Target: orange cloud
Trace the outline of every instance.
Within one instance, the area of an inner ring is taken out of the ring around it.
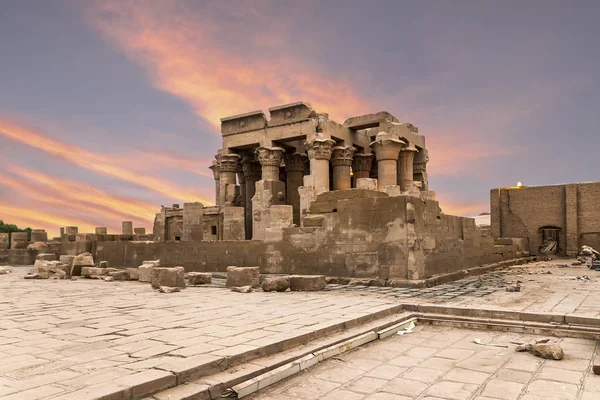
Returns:
[[[108,39],[131,58],[146,68],[155,86],[184,100],[193,107],[196,114],[218,128],[222,117],[300,100],[307,100],[319,111],[328,112],[332,118],[341,121],[350,116],[363,114],[372,111],[348,83],[335,77],[324,76],[320,70],[302,60],[281,52],[278,56],[265,59],[259,55],[252,57],[233,51],[227,51],[219,44],[222,27],[216,26],[210,17],[210,13],[187,8],[183,5],[174,6],[169,2],[147,2],[103,1],[87,9],[86,17]],[[286,42],[268,41],[268,46],[281,46]],[[277,36],[283,32],[269,32],[269,36]]]
[[[139,173],[130,168],[116,164],[114,159],[107,155],[94,153],[72,145],[51,138],[44,134],[15,124],[5,120],[0,119],[0,134],[11,139],[46,152],[78,166],[142,187],[159,194],[169,199],[175,199],[183,201],[197,201],[206,204],[213,204],[208,199],[181,188],[167,181]]]
[[[68,226],[78,226],[82,232],[94,232],[95,224],[86,219],[79,219],[59,214],[55,214],[39,211],[32,207],[15,207],[0,202],[0,214],[5,222],[15,224],[20,227],[30,227],[33,229],[46,229],[50,236],[56,235],[58,231],[55,227]]]

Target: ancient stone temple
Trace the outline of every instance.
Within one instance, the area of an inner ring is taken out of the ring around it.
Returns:
[[[327,114],[316,112],[308,103],[298,102],[269,109],[269,119],[261,110],[221,119],[222,144],[211,166],[215,181],[215,206],[206,207],[198,202],[163,208],[156,216],[152,243],[106,242],[97,248],[97,256],[114,264],[134,265],[144,259],[156,258],[197,271],[222,271],[231,265],[258,265],[263,273],[323,274],[328,276],[373,279],[383,282],[424,280],[432,276],[449,276],[480,265],[505,261],[524,255],[518,241],[495,246],[490,234],[478,230],[473,219],[443,214],[428,184],[427,169],[428,155],[424,138],[412,124],[400,122],[387,111],[350,118],[341,124],[329,119]]]

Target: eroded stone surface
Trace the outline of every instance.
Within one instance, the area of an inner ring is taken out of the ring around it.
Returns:
[[[227,268],[227,276],[226,287],[234,287],[251,286],[252,288],[256,288],[260,287],[260,271],[259,267],[239,267],[231,266]]]
[[[163,267],[153,267],[151,273],[151,286],[156,289],[163,287],[172,287],[185,288],[186,286],[184,275],[185,275],[184,268],[182,267],[175,267],[171,268]]]
[[[195,285],[210,284],[212,281],[212,274],[210,273],[192,272],[185,274],[189,285]]]
[[[298,275],[289,275],[290,289],[292,291],[320,291],[325,290],[326,286],[326,277],[321,275],[304,276]]]
[[[270,292],[274,291],[278,292],[283,292],[290,288],[290,281],[289,277],[265,277],[262,282],[261,286],[264,292]]]

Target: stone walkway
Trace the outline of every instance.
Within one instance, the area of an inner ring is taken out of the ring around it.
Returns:
[[[373,342],[355,350],[326,361],[293,377],[274,385],[246,398],[250,400],[407,400],[411,399],[434,400],[464,400],[519,399],[523,400],[568,399],[595,400],[600,399],[600,376],[593,375],[590,370],[591,361],[598,349],[595,341],[582,339],[558,339],[565,352],[565,359],[558,361],[538,358],[528,353],[515,353],[513,341],[530,341],[534,336],[482,331],[474,331],[438,326],[417,326],[412,334],[401,336],[396,335],[385,340]],[[508,345],[504,348],[477,345],[473,342],[476,337],[484,343]]]
[[[137,282],[106,282],[98,280],[24,280],[23,275],[31,268],[14,268],[12,273],[0,277],[0,399],[17,399],[60,398],[68,394],[67,398],[82,400],[92,397],[93,389],[109,381],[113,387],[138,385],[149,379],[164,379],[168,384],[175,376],[166,371],[173,362],[217,359],[245,354],[281,340],[356,319],[396,305],[392,301],[346,296],[333,296],[327,293],[236,293],[220,288],[190,287],[179,293],[161,294],[152,290],[149,284]]]

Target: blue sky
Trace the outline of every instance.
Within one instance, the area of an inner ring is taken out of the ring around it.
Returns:
[[[384,110],[419,127],[430,149],[431,188],[437,192],[443,211],[468,216],[489,210],[489,188],[517,184],[536,185],[598,180],[600,136],[597,132],[597,111],[600,100],[600,52],[597,48],[600,3],[588,1],[339,1],[299,2],[263,1],[113,1],[24,0],[3,3],[0,18],[0,204],[0,219],[56,232],[61,225],[78,224],[84,229],[102,225],[118,231],[121,220],[134,220],[136,225],[150,227],[154,212],[162,205],[189,200],[212,201],[214,186],[208,166],[219,144],[218,118],[301,100],[341,122],[347,117]]]

